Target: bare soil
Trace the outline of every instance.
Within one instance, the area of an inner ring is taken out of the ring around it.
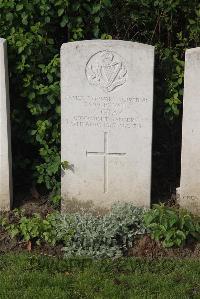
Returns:
[[[151,258],[152,259],[168,257],[169,258],[199,258],[200,260],[200,243],[193,240],[189,240],[186,244],[181,247],[177,248],[164,248],[161,243],[151,239],[151,237],[147,235],[145,235],[136,241],[133,248],[130,248],[128,254],[130,256]]]

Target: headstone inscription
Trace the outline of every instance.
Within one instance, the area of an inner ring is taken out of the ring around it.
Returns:
[[[200,48],[194,48],[186,51],[185,60],[185,68],[184,91],[183,111],[182,134],[182,146],[181,169],[181,179],[179,193],[180,191],[180,205],[185,208],[195,213],[200,214]]]
[[[10,136],[10,124],[9,92],[8,80],[7,61],[7,52],[6,41],[0,37],[0,210],[10,210],[12,203],[12,191],[11,168],[11,157]]]
[[[68,161],[69,167],[62,174],[61,184],[62,202],[63,210],[67,209],[69,202],[73,200],[80,202],[80,207],[83,203],[91,202],[97,207],[104,207],[109,208],[114,202],[131,202],[138,206],[150,206],[151,169],[152,122],[153,94],[154,56],[154,47],[138,43],[123,41],[113,41],[91,40],[92,41],[70,42],[62,45],[61,53],[61,161]]]

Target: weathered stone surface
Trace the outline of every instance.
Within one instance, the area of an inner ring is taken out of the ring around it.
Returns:
[[[182,207],[186,208],[191,211],[200,214],[200,48],[195,48],[186,51],[185,71],[184,92],[183,115],[182,145],[181,179],[180,190],[180,203]]]
[[[111,41],[93,40],[91,41],[72,42],[62,45],[61,52],[61,112],[62,126],[61,131],[62,161],[69,161],[69,169],[62,172],[62,200],[63,209],[67,209],[67,204],[74,199],[82,206],[88,202],[99,208],[108,208],[116,201],[132,202],[137,206],[150,206],[151,172],[152,119],[153,95],[154,50],[152,46],[137,43],[122,41]]]
[[[6,41],[0,37],[0,210],[10,210],[12,203],[12,190],[11,167],[11,158],[10,137],[10,124],[9,91],[8,81],[7,66],[7,56]]]

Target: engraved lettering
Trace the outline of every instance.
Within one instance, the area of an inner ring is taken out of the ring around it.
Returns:
[[[133,128],[136,129],[142,129],[142,121],[141,116],[139,116],[136,111],[134,116],[129,114],[125,117],[124,117],[130,110],[133,115],[132,105],[145,105],[151,102],[150,100],[143,97],[115,97],[111,96],[107,97],[95,96],[75,96],[67,96],[66,100],[70,103],[76,104],[81,108],[82,114],[73,116],[69,119],[66,120],[66,125],[69,127],[83,127],[91,128],[93,127],[105,129],[114,129],[112,128],[129,129]]]

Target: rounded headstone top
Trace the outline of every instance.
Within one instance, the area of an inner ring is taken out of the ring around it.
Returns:
[[[77,48],[80,44],[81,46],[85,45],[89,46],[90,44],[91,46],[100,44],[102,45],[109,46],[113,47],[122,45],[123,46],[127,47],[142,48],[147,50],[154,51],[154,46],[142,43],[134,42],[130,41],[118,40],[108,40],[94,39],[92,40],[73,41],[71,42],[63,43],[61,47],[61,51],[68,47],[77,46]]]
[[[0,37],[0,43],[5,43],[7,41],[5,39]]]

